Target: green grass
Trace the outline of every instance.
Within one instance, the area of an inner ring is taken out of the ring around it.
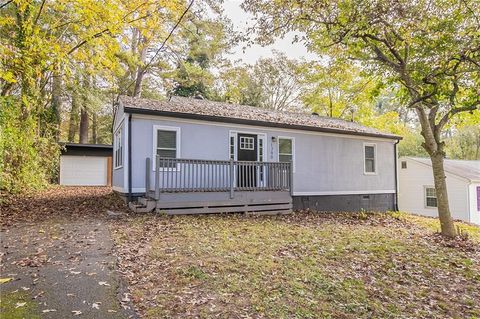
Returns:
[[[409,317],[423,318],[442,317],[460,318],[480,316],[480,262],[477,254],[433,243],[426,230],[400,218],[387,215],[378,216],[297,214],[293,216],[260,218],[237,216],[220,216],[144,217],[121,222],[113,226],[119,254],[131,256],[130,262],[120,264],[120,268],[130,274],[129,278],[137,305],[146,318],[170,317],[213,317],[324,318],[386,318]]]
[[[438,218],[434,218],[422,216],[414,215],[406,213],[395,213],[399,216],[418,225],[426,228],[432,231],[439,232],[440,230],[440,223]],[[472,240],[476,242],[480,243],[480,226],[478,226],[458,221],[456,221],[455,225],[462,235],[466,236]]]
[[[36,304],[28,293],[16,291],[17,292],[5,293],[7,294],[2,293],[0,300],[0,318],[5,319],[20,319],[18,318],[32,319],[41,318]],[[25,304],[21,306],[17,303]]]

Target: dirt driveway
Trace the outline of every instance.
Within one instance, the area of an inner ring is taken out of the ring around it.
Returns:
[[[122,202],[107,188],[72,188],[56,187],[45,192],[19,197],[2,197],[1,210],[2,229],[1,234],[1,282],[0,287],[1,299],[0,318],[68,318],[72,317],[97,318],[130,318],[135,316],[129,296],[116,270],[116,260],[112,253],[113,245],[108,227],[110,218],[116,218],[113,213],[124,213],[125,208]]]

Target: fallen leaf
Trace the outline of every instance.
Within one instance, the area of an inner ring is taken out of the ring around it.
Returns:
[[[14,279],[10,277],[6,278],[0,278],[0,284],[6,283]]]
[[[58,310],[54,309],[46,309],[41,312],[43,313],[55,312]]]
[[[17,302],[15,306],[15,308],[17,308],[22,307],[26,305],[26,302]]]
[[[70,271],[71,274],[77,275],[81,273],[80,271]]]
[[[109,286],[111,285],[106,282],[102,281],[101,281],[97,283],[102,286]]]
[[[21,286],[22,290],[27,291],[31,289],[28,287],[22,287]]]
[[[92,308],[97,309],[98,311],[99,307],[99,304],[100,306],[101,302],[97,302],[92,304]]]
[[[72,315],[76,316],[82,314],[82,312],[80,311],[75,310],[71,312],[74,314]]]

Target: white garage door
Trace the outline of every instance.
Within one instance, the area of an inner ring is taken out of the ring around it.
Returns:
[[[103,186],[107,185],[107,157],[81,156],[60,156],[60,185],[81,186]]]

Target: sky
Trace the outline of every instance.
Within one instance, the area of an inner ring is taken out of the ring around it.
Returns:
[[[289,58],[302,59],[300,58],[313,59],[314,55],[308,52],[304,45],[301,43],[292,43],[294,36],[293,34],[288,34],[285,38],[276,40],[273,44],[266,47],[263,47],[259,45],[253,45],[243,50],[245,43],[241,43],[232,49],[232,54],[228,57],[233,61],[240,60],[245,63],[250,64],[254,64],[259,59],[263,57],[268,57],[272,55],[272,50],[276,50],[285,53]],[[240,6],[243,0],[225,0],[223,5],[224,9],[224,13],[231,21],[235,31],[244,31],[254,23],[251,14],[246,13]]]

